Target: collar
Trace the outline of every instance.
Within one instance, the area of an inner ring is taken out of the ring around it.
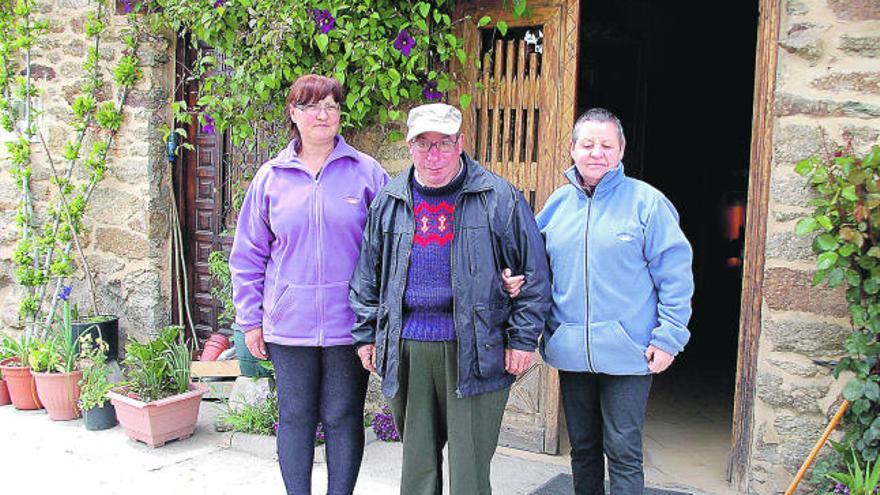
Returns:
[[[461,190],[461,194],[478,192],[492,189],[492,185],[490,173],[466,153],[462,153],[460,157],[467,171]],[[407,171],[396,176],[386,186],[385,191],[391,196],[404,201],[410,206],[412,203],[410,185],[414,175],[414,166],[410,165]]]
[[[589,192],[581,185],[580,176],[574,164],[566,170],[564,174],[568,181],[584,194],[590,197],[600,197],[613,191],[625,178],[624,167],[623,163],[619,162],[617,166],[605,173],[596,186]]]
[[[304,165],[300,159],[297,150],[300,144],[299,139],[293,139],[277,156],[268,162],[268,166],[282,168],[293,168],[306,170]],[[348,144],[341,135],[337,135],[334,139],[334,147],[325,161],[325,167],[334,161],[344,157],[348,157],[357,160],[358,156],[357,150]]]

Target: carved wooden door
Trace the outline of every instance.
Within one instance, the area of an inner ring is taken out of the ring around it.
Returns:
[[[464,22],[461,33],[467,54],[480,56],[481,64],[479,70],[471,64],[463,70],[465,80],[459,90],[473,95],[472,103],[464,113],[463,130],[467,151],[488,169],[503,176],[521,189],[535,211],[539,210],[548,197],[564,180],[562,173],[570,164],[569,135],[574,122],[579,0],[530,0],[531,18],[514,20],[509,3],[469,0],[458,3],[456,18],[470,17],[474,21],[488,14],[493,20],[483,28],[477,28],[475,22]],[[557,372],[540,361],[519,378],[511,391],[500,438],[500,444],[538,452],[557,453],[558,447],[560,402]],[[499,20],[507,22],[508,30],[503,37],[494,27]]]

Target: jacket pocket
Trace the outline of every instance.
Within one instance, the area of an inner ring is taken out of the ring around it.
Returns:
[[[504,358],[505,345],[504,332],[509,314],[509,309],[505,307],[488,307],[482,304],[477,304],[474,308],[474,314],[476,375],[484,378],[500,376],[505,373]]]
[[[276,335],[287,337],[303,336],[305,332],[311,332],[317,325],[318,320],[316,302],[316,288],[311,286],[300,286],[293,284],[288,284],[281,291],[275,301],[268,315],[268,321],[272,327],[272,332]]]
[[[555,368],[566,371],[588,371],[586,354],[587,350],[585,338],[586,334],[584,324],[570,324],[566,323],[558,326],[552,333],[546,331],[541,341],[541,348],[542,356],[546,362]]]
[[[589,330],[590,336],[591,355],[596,372],[618,375],[629,374],[639,375],[648,373],[648,363],[644,353],[646,349],[633,341],[618,321],[605,321],[592,323]]]
[[[377,328],[375,348],[376,356],[376,362],[375,364],[377,373],[380,377],[384,377],[385,373],[385,364],[387,360],[387,351],[389,335],[388,328],[388,309],[386,305],[382,304],[378,310],[376,328]]]

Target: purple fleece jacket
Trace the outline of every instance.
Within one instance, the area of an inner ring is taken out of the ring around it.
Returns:
[[[348,345],[352,343],[351,329],[356,319],[348,303],[349,282],[357,261],[370,203],[386,183],[389,177],[375,159],[348,145],[341,136],[337,136],[335,146],[316,179],[299,159],[294,140],[276,157],[261,166],[250,185],[240,211],[233,245],[229,259],[237,324],[245,331],[262,326],[265,341],[281,345],[312,346]]]

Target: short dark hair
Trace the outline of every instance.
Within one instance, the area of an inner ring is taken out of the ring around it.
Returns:
[[[286,100],[288,112],[288,120],[291,107],[298,105],[304,105],[316,103],[331,95],[336,103],[341,104],[344,98],[344,91],[340,83],[336,80],[332,78],[315,74],[308,74],[299,77],[292,85]],[[299,138],[299,134],[294,123],[291,120],[291,132],[294,138]]]
[[[594,107],[583,113],[577,120],[573,128],[571,139],[573,143],[577,141],[579,134],[581,128],[585,122],[614,123],[617,128],[620,145],[623,147],[626,142],[622,125],[618,117],[613,113],[606,109],[598,107]]]

